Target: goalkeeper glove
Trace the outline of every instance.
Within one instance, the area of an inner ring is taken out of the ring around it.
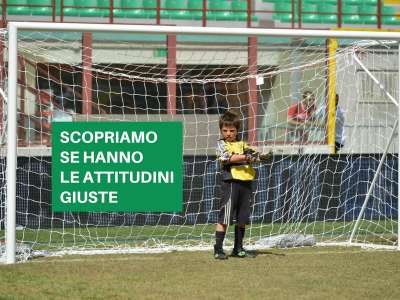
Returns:
[[[273,155],[273,153],[271,149],[268,153],[264,154],[259,154],[259,159],[260,161],[264,161],[270,159]]]
[[[273,156],[273,151],[271,150],[267,153],[260,153],[252,149],[246,149],[244,152],[244,153],[246,157],[246,161],[251,162],[261,161],[265,161],[269,159]]]
[[[246,161],[250,163],[253,162],[257,161],[259,158],[259,153],[252,149],[246,149],[244,152],[246,159]]]

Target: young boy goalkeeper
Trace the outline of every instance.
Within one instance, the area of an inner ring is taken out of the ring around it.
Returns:
[[[228,224],[235,223],[235,234],[234,247],[231,256],[243,258],[251,256],[243,248],[243,240],[245,232],[245,225],[249,223],[250,207],[250,201],[252,194],[252,181],[255,177],[256,173],[251,165],[257,158],[258,153],[244,142],[238,139],[238,132],[240,128],[240,120],[238,115],[231,111],[226,111],[221,117],[219,121],[219,126],[222,137],[218,142],[217,149],[217,158],[220,162],[222,166],[222,179],[221,190],[222,192],[221,203],[215,235],[216,241],[214,248],[214,259],[228,259],[227,255],[223,252],[223,242]]]

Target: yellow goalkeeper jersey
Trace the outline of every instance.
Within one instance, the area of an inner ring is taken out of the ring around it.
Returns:
[[[228,142],[222,139],[218,141],[217,150],[217,159],[221,162],[222,166],[222,174],[223,180],[232,180],[232,179],[244,181],[250,181],[254,179],[256,175],[256,171],[250,164],[246,162],[240,163],[230,163],[230,159],[232,155],[237,154],[245,154],[245,150],[255,151],[255,149],[251,147],[245,142],[241,141]]]

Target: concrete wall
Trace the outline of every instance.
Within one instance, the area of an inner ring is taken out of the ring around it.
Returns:
[[[340,96],[340,105],[345,111],[345,127],[347,139],[343,152],[352,153],[380,153],[384,151],[395,122],[398,117],[397,107],[386,96],[377,94],[367,95],[369,101],[365,101],[365,89],[376,89],[372,86],[378,86],[369,80],[362,86],[361,73],[364,73],[360,65],[353,59],[351,55],[340,57],[337,62],[338,66],[337,71],[337,91]],[[389,53],[385,52],[362,56],[361,61],[367,68],[375,73],[385,70],[385,73],[396,74],[398,69],[398,53]],[[397,152],[397,135],[388,151]],[[393,89],[389,92],[393,94]]]

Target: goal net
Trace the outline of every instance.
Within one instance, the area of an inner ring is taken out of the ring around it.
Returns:
[[[83,33],[76,28],[68,30],[17,30],[17,60],[5,57],[1,69],[2,131],[0,167],[0,250],[4,257],[8,214],[15,214],[16,251],[22,247],[23,256],[82,252],[86,253],[167,251],[185,249],[212,249],[221,193],[220,165],[216,158],[216,143],[220,139],[218,119],[228,109],[236,110],[242,121],[240,136],[263,153],[273,152],[271,159],[255,164],[257,177],[253,185],[250,222],[245,233],[245,246],[249,248],[266,247],[273,238],[299,235],[312,236],[318,245],[356,245],[398,248],[398,159],[399,43],[394,39],[347,39],[339,33],[330,39],[299,34],[295,37],[276,34],[251,36],[214,34],[199,29],[193,34],[156,33],[150,26],[147,32],[97,30]],[[183,122],[183,210],[175,213],[131,212],[52,212],[51,164],[52,126],[55,122],[71,122],[106,121],[112,124],[129,121],[173,121]],[[7,182],[7,151],[11,137],[6,134],[11,118],[6,114],[9,98],[7,66],[17,65],[17,125],[16,182]],[[7,186],[16,183],[15,212],[7,204]],[[233,226],[229,226],[225,245],[228,249],[233,242]],[[8,31],[2,33],[4,52],[8,51]],[[336,93],[339,101],[336,108]]]

